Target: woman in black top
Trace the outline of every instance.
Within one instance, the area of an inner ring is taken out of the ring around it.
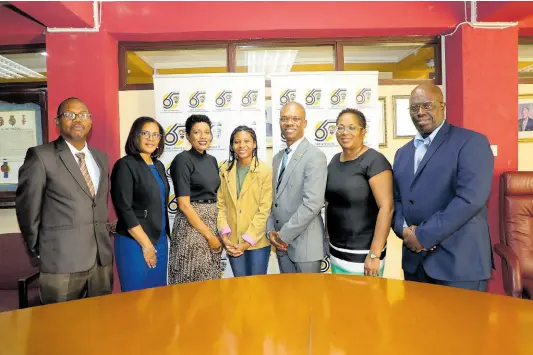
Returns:
[[[336,138],[342,148],[342,153],[336,154],[329,163],[326,196],[327,203],[326,220],[330,243],[330,257],[332,265],[332,273],[355,274],[373,276],[382,276],[385,262],[385,248],[393,213],[393,191],[392,166],[382,154],[364,145],[363,141],[366,133],[366,120],[362,112],[354,109],[345,109],[339,114],[336,124]]]
[[[223,270],[221,262],[221,243],[217,235],[217,216],[216,197],[220,182],[217,159],[205,152],[212,140],[211,125],[210,119],[204,115],[192,115],[187,119],[185,124],[186,136],[191,145],[191,149],[178,154],[174,159],[170,167],[170,171],[178,204],[178,211],[176,215],[170,244],[169,273],[168,280],[170,284],[183,283],[220,278]]]
[[[151,117],[140,117],[132,125],[126,144],[126,155],[115,163],[111,176],[111,196],[118,218],[114,243],[116,262],[122,292],[167,285],[168,248],[169,224],[166,206],[169,194],[169,184],[165,174],[164,165],[157,159],[162,155],[164,148],[163,135],[164,131],[160,124]]]

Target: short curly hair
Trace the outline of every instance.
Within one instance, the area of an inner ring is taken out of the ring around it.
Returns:
[[[208,124],[211,130],[212,126],[212,125],[211,121],[208,116],[201,114],[193,114],[187,118],[185,125],[186,135],[190,135],[193,126],[198,123],[204,122]]]

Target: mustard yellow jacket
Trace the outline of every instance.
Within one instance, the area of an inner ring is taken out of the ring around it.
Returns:
[[[242,185],[240,196],[237,199],[237,193],[236,162],[231,170],[228,172],[229,163],[224,163],[220,169],[220,174],[221,184],[217,193],[217,203],[218,213],[217,226],[220,235],[230,233],[229,239],[234,243],[241,243],[247,240],[251,245],[250,249],[258,249],[271,245],[266,236],[266,222],[271,210],[272,198],[272,171],[271,167],[261,162],[255,168],[255,157],[251,163],[250,169]]]

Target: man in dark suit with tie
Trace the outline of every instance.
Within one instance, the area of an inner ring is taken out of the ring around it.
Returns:
[[[398,150],[395,156],[393,169],[395,213],[393,220],[393,230],[404,242],[402,265],[406,280],[430,283],[480,291],[486,291],[486,282],[490,277],[493,263],[486,204],[490,194],[494,167],[494,158],[487,138],[482,134],[446,123],[444,116],[445,105],[440,87],[430,84],[417,86],[411,93],[409,110],[413,123],[418,131],[417,137]]]
[[[533,131],[533,119],[529,117],[529,108],[527,107],[523,107],[522,112],[522,118],[518,120],[519,122],[518,128],[519,126],[519,131]]]
[[[60,103],[55,121],[60,131],[60,138],[50,143],[31,148],[27,151],[24,163],[19,172],[19,181],[16,194],[16,212],[19,225],[27,247],[31,253],[40,255],[40,294],[42,303],[46,304],[108,294],[112,292],[112,248],[109,233],[106,229],[108,218],[108,184],[109,164],[107,154],[97,149],[88,147],[86,140],[92,126],[91,115],[86,105],[78,98],[70,98]]]

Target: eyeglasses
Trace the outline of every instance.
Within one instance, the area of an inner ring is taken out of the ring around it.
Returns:
[[[303,119],[299,117],[287,117],[283,116],[281,117],[280,118],[280,122],[284,123],[287,122],[291,121],[295,123],[297,123],[301,121]]]
[[[140,131],[139,133],[143,138],[148,139],[152,138],[156,140],[160,140],[162,136],[160,133],[156,132],[152,133],[147,131]]]
[[[346,127],[342,126],[335,126],[334,129],[335,133],[340,134],[342,134],[346,132],[348,134],[352,134],[356,132],[357,130],[362,129],[362,127],[356,126],[350,126]]]
[[[79,113],[65,112],[61,114],[58,116],[62,116],[67,120],[75,120],[77,116],[78,117],[82,120],[87,120],[91,119],[91,114],[89,113]]]
[[[421,107],[424,111],[428,111],[433,109],[434,108],[434,104],[438,103],[442,103],[439,101],[428,101],[418,104],[413,104],[409,105],[409,111],[412,113],[418,113]]]

